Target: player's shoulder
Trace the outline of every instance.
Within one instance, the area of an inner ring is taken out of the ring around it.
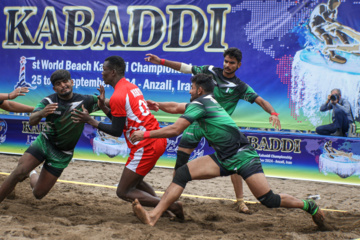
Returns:
[[[47,96],[42,99],[41,102],[44,104],[49,104],[58,102],[58,98],[57,93],[53,93],[53,94]]]

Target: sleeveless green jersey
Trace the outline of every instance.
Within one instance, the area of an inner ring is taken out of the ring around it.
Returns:
[[[235,76],[232,78],[227,78],[223,76],[223,69],[219,68],[215,68],[214,66],[204,65],[206,66],[192,66],[192,72],[194,75],[202,73],[208,74],[212,75],[212,76],[215,81],[215,88],[213,94],[215,98],[222,107],[231,115],[234,111],[236,107],[238,102],[241,99],[253,103],[258,96],[258,94],[248,85]]]
[[[84,127],[84,123],[74,123],[71,118],[71,112],[75,109],[82,111],[82,104],[90,113],[99,110],[97,103],[97,97],[90,95],[85,95],[73,93],[73,97],[69,100],[63,100],[58,97],[57,92],[44,98],[35,108],[34,112],[40,111],[45,108],[49,104],[54,103],[58,103],[58,107],[53,114],[48,115],[45,120],[46,124],[46,128],[42,134],[56,147],[61,150],[66,151],[74,149],[82,133]]]
[[[240,131],[236,124],[222,106],[217,102],[212,94],[204,95],[192,101],[191,103],[187,104],[185,112],[181,117],[191,122],[197,121],[204,136],[215,150],[219,160],[223,160],[237,153],[239,148],[249,143],[247,139]]]

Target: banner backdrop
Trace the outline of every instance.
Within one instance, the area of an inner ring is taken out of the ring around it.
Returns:
[[[1,0],[0,5],[3,11],[0,16],[1,62],[0,67],[2,92],[9,92],[19,86],[28,86],[31,90],[28,95],[15,100],[34,106],[44,97],[54,92],[49,79],[52,71],[63,68],[70,71],[74,80],[74,89],[76,93],[93,94],[99,84],[103,84],[101,73],[103,60],[110,55],[120,55],[126,60],[126,79],[139,86],[147,100],[189,102],[190,75],[177,72],[163,66],[153,65],[144,61],[145,53],[152,53],[166,59],[175,60],[195,65],[212,65],[222,68],[223,60],[222,52],[229,47],[241,48],[243,55],[242,64],[236,75],[252,87],[260,96],[269,101],[280,114],[281,123],[284,129],[314,130],[316,126],[328,123],[331,118],[329,112],[320,113],[319,108],[333,88],[341,88],[343,97],[349,100],[352,106],[354,117],[359,117],[360,53],[360,6],[359,1],[313,1],[238,0],[218,1],[211,0],[201,1],[188,0],[176,1],[162,0],[156,1],[140,0],[124,1],[108,0],[99,1],[87,0],[62,0],[58,1],[42,0]],[[241,101],[232,116],[239,126],[262,128],[269,128],[268,115],[258,106]],[[178,117],[157,112],[156,116],[160,121],[173,122]],[[106,96],[110,97],[113,91],[111,87],[106,86]]]
[[[317,135],[256,131],[243,131],[249,140],[253,147],[257,149],[266,175],[274,177],[319,181],[347,184],[360,185],[360,138],[328,137],[322,137]],[[117,138],[106,134],[86,124],[82,135],[76,147],[74,157],[76,159],[121,163],[125,163],[129,155],[129,150],[123,137]],[[0,152],[5,153],[14,153],[23,154],[26,149],[42,130],[43,122],[36,126],[30,126],[27,118],[5,118],[0,120]],[[180,136],[169,138],[166,150],[162,157],[157,162],[156,166],[173,168],[175,164],[177,147],[180,141],[181,135]],[[204,137],[189,159],[192,159],[213,153],[213,149],[209,146]]]

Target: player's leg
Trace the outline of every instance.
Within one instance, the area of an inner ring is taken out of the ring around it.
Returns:
[[[237,174],[234,174],[230,176],[234,189],[236,198],[235,207],[236,205],[236,210],[239,212],[249,214],[251,213],[244,201],[243,192],[243,180],[241,176]]]
[[[284,207],[285,208],[298,208],[304,210],[312,215],[313,221],[320,227],[324,227],[325,216],[321,210],[313,200],[301,200],[294,197],[288,194],[275,194],[271,191],[266,179],[265,175],[262,173],[256,173],[246,178],[246,182],[253,194],[261,203],[267,207],[272,208]]]
[[[30,184],[33,190],[33,195],[34,195],[36,199],[41,199],[46,196],[55,184],[57,180],[60,176],[63,170],[64,169],[60,169],[49,166],[45,163],[43,166],[39,175],[36,172],[30,175]]]
[[[172,183],[170,185],[162,197],[160,202],[154,209],[150,211],[146,211],[137,200],[133,204],[133,208],[134,212],[140,220],[144,223],[149,225],[154,226],[164,211],[168,209],[181,195],[188,181],[202,179],[207,179],[216,177],[220,175],[220,168],[214,161],[210,156],[204,156],[194,160],[183,166],[178,169]]]
[[[323,226],[324,220],[324,216],[322,212],[315,202],[307,200],[301,200],[287,194],[274,194],[271,190],[268,183],[263,171],[261,164],[260,159],[257,153],[253,148],[249,146],[240,151],[234,156],[227,160],[227,162],[233,162],[232,167],[236,167],[238,169],[238,173],[243,177],[249,188],[253,194],[261,203],[267,207],[272,208],[284,207],[285,208],[299,208],[304,210],[310,213],[313,217],[314,222],[319,226]]]
[[[176,163],[174,169],[173,175],[175,176],[175,171],[179,168],[184,165],[189,161],[190,157],[191,154],[198,145],[203,135],[202,135],[200,127],[197,122],[193,122],[188,128],[186,128],[182,135],[180,142],[178,146]]]
[[[129,159],[123,172],[117,189],[117,193],[118,197],[126,201],[133,201],[137,198],[141,204],[145,206],[154,207],[157,205],[160,200],[151,186],[143,180],[146,174],[153,168],[157,161],[164,152],[166,148],[166,139],[158,139],[150,144],[146,146],[139,149],[134,148],[130,154]],[[176,213],[181,206],[175,203],[168,209],[175,213]]]
[[[0,202],[2,202],[7,195],[11,193],[14,189],[17,183],[21,182],[22,181],[26,178],[27,178],[30,171],[37,167],[41,162],[34,157],[30,154],[25,152],[22,157],[21,157],[17,166],[14,170],[5,180],[0,187]]]

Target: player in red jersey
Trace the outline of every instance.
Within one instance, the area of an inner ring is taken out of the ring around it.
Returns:
[[[120,180],[117,190],[118,197],[126,201],[131,201],[138,199],[142,205],[153,207],[157,205],[160,200],[151,186],[142,179],[146,176],[154,166],[159,158],[165,151],[167,143],[167,138],[153,139],[147,139],[136,142],[130,141],[130,135],[136,130],[147,131],[160,129],[158,122],[151,113],[140,89],[135,85],[125,79],[125,62],[120,56],[112,56],[105,59],[102,75],[105,84],[109,84],[114,88],[114,92],[109,102],[110,108],[105,105],[105,91],[103,86],[100,86],[99,106],[112,121],[111,125],[97,121],[89,116],[89,113],[83,108],[83,112],[76,110],[72,117],[74,122],[85,122],[104,132],[119,138],[123,132],[128,146],[131,150],[130,154]],[[182,207],[180,203],[176,202],[169,207],[170,211],[180,218],[183,218]]]

